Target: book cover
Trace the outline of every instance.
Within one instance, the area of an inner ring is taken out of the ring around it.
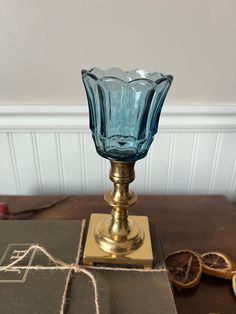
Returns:
[[[97,269],[87,269],[95,276],[98,292],[98,301],[101,314],[135,313],[164,313],[173,314],[177,313],[167,271],[153,272]],[[31,245],[36,244],[46,249],[50,254],[68,264],[75,263],[78,255],[79,246],[83,247],[84,235],[81,239],[82,221],[32,221],[1,221],[0,226],[0,265],[6,265],[23,255]],[[6,314],[10,313],[33,314],[31,313],[46,314],[60,313],[62,301],[68,270],[35,270],[18,269],[0,272],[0,312]],[[91,314],[95,313],[94,288],[89,277],[82,273],[75,273],[71,278],[67,293],[65,312],[71,314],[80,313]],[[47,257],[34,249],[19,265],[34,265],[53,266]],[[155,261],[155,268],[165,270],[161,247],[152,229]]]

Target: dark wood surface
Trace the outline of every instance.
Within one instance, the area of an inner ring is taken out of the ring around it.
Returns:
[[[162,242],[165,255],[176,250],[189,249],[201,253],[209,251],[221,251],[228,255],[236,262],[236,209],[224,196],[139,196],[139,202],[130,210],[130,214],[147,215],[151,221],[155,223]],[[103,200],[102,196],[70,196],[66,197],[58,196],[0,196],[0,201],[8,202],[11,212],[16,213],[23,210],[27,212],[34,208],[36,212],[30,219],[76,219],[89,218],[91,212],[97,212],[106,213],[110,211],[109,207]],[[198,286],[190,290],[174,291],[177,308],[180,314],[206,314],[210,313],[231,314],[236,314],[236,298],[233,293],[230,280],[219,279],[203,275],[203,276]]]

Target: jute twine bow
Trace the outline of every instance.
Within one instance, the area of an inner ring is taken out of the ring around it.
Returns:
[[[44,248],[38,245],[31,245],[24,254],[13,262],[7,265],[0,266],[0,271],[5,271],[9,269],[16,270],[24,269],[25,270],[69,270],[68,274],[66,278],[65,286],[59,313],[64,314],[65,309],[66,305],[66,299],[68,291],[69,284],[73,273],[83,273],[91,279],[94,291],[94,299],[96,314],[100,314],[100,309],[98,299],[98,291],[97,282],[94,276],[88,269],[105,270],[117,271],[136,272],[147,272],[151,273],[156,272],[168,272],[166,268],[154,269],[144,269],[128,268],[106,267],[96,267],[92,266],[84,267],[78,264],[81,252],[81,248],[83,236],[85,225],[85,221],[83,219],[82,224],[79,245],[75,263],[66,263],[56,258],[51,254]],[[55,266],[44,266],[40,265],[30,266],[16,266],[19,262],[25,259],[32,251],[36,251],[40,252],[46,256]]]

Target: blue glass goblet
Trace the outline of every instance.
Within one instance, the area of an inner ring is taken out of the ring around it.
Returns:
[[[90,127],[97,152],[101,156],[110,160],[111,164],[110,178],[114,185],[114,190],[105,193],[104,199],[113,207],[111,217],[100,222],[97,226],[95,232],[95,238],[100,247],[103,251],[118,255],[130,254],[142,246],[145,236],[143,228],[134,221],[128,218],[128,207],[134,204],[137,200],[136,194],[129,190],[129,184],[135,179],[134,166],[136,161],[143,158],[147,155],[149,148],[158,129],[158,125],[162,107],[166,96],[171,85],[173,78],[171,75],[166,75],[157,72],[149,73],[143,70],[124,71],[118,68],[112,68],[106,71],[97,68],[93,68],[89,70],[82,70],[82,78],[85,88],[87,96],[89,108]]]

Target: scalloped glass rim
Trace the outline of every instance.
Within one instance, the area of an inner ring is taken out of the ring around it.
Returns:
[[[113,67],[106,70],[102,70],[98,67],[94,67],[88,70],[84,69],[81,70],[82,77],[86,75],[87,75],[96,80],[97,81],[102,81],[108,79],[115,79],[120,81],[124,83],[131,83],[137,81],[145,81],[158,84],[162,82],[167,80],[171,83],[173,79],[173,75],[166,75],[162,73],[156,71],[152,72],[146,72],[145,70],[141,69],[136,69],[128,71],[125,71],[119,68],[117,68]],[[125,79],[122,78],[111,74],[113,73],[111,72],[117,72],[121,74]],[[131,78],[134,73],[140,75],[140,77],[132,79]],[[103,75],[101,76],[97,76],[99,75],[92,73],[95,72],[101,72],[99,73]]]

